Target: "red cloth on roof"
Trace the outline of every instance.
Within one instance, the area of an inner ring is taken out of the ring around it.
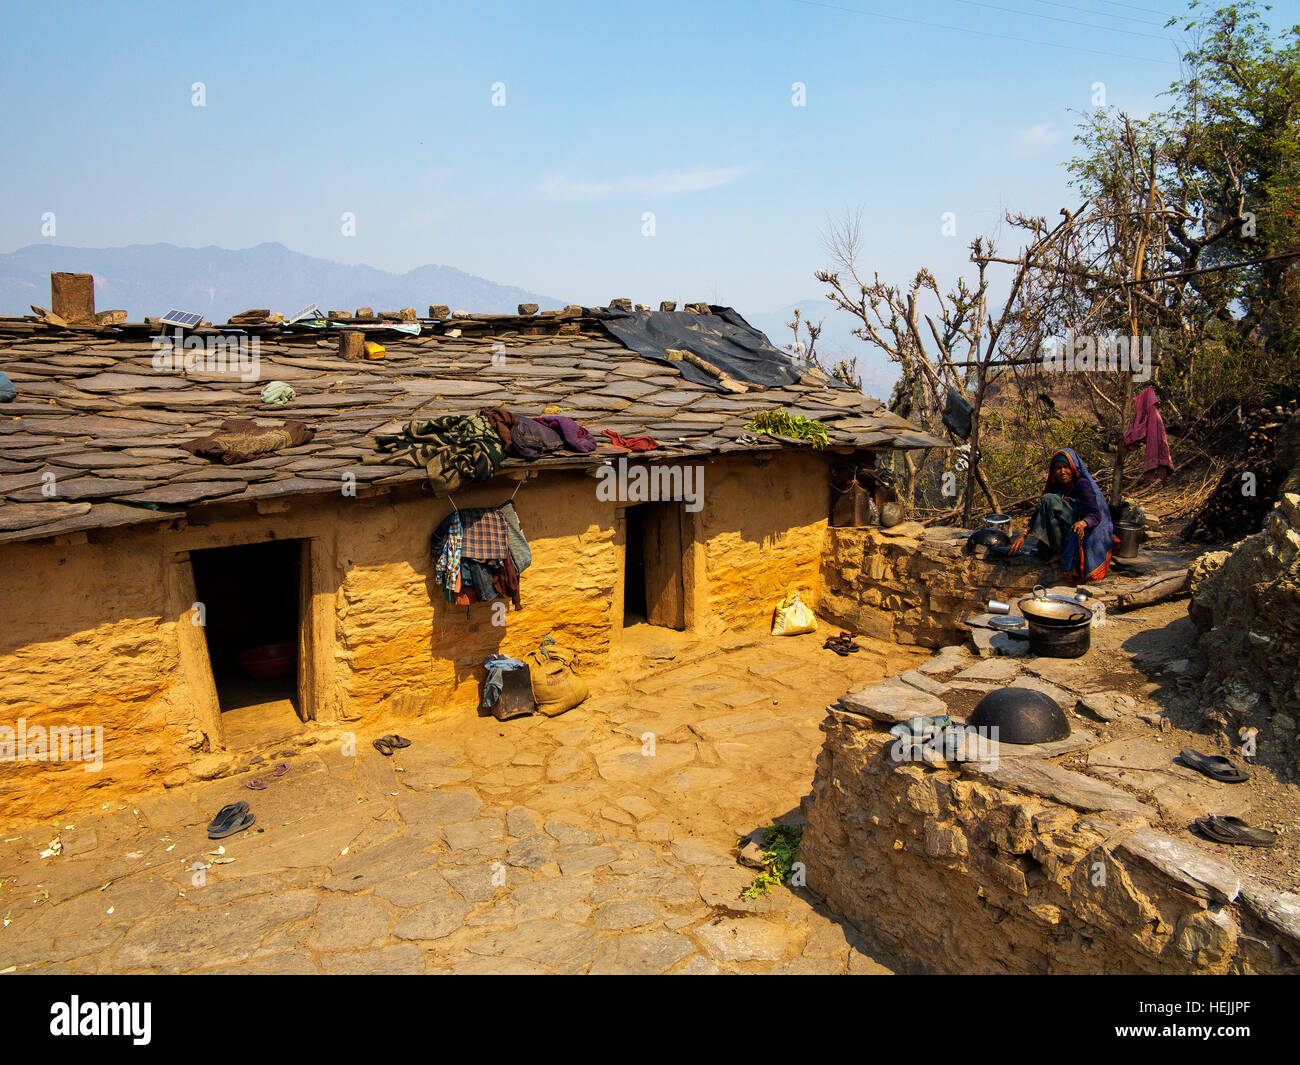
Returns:
[[[647,451],[657,449],[659,445],[655,439],[647,435],[632,437],[624,437],[612,430],[605,429],[601,432],[609,438],[612,444],[637,452]]]
[[[1148,386],[1135,398],[1135,417],[1124,437],[1125,445],[1131,447],[1141,443],[1144,448],[1144,475],[1148,478],[1164,478],[1173,472],[1172,458],[1168,444],[1164,422],[1159,410],[1159,399],[1153,387]]]

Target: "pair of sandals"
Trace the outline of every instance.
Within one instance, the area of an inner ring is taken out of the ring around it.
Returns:
[[[1276,843],[1277,833],[1271,830],[1254,827],[1236,816],[1211,816],[1197,819],[1193,826],[1204,836],[1211,840],[1222,844],[1261,847],[1270,847]]]
[[[391,757],[395,749],[402,749],[410,746],[412,741],[391,733],[373,741],[374,748],[386,757]]]
[[[853,641],[858,634],[856,631],[848,632],[841,631],[838,636],[828,637],[823,646],[826,649],[832,650],[841,657],[846,657],[852,653],[860,652],[862,648]]]
[[[248,781],[245,786],[251,790],[265,790],[267,786],[266,782],[259,778],[255,778]],[[280,763],[273,768],[271,776],[278,779],[286,774],[289,768],[286,763]]]
[[[247,801],[225,805],[216,815],[208,827],[208,838],[216,840],[228,837],[249,827],[255,822],[255,816],[250,810]]]

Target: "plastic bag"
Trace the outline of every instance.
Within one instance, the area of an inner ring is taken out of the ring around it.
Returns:
[[[798,590],[788,590],[785,597],[775,610],[772,628],[772,636],[788,636],[814,632],[817,626],[816,618],[810,608],[803,604]]]

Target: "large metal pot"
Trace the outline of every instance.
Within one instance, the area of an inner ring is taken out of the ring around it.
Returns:
[[[1041,586],[1036,586],[1033,595],[1023,598],[1019,602],[1021,612],[1028,622],[1030,652],[1045,657],[1076,658],[1085,655],[1090,647],[1090,636],[1093,611],[1070,597],[1047,594]]]

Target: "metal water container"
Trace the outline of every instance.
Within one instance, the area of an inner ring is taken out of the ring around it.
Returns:
[[[1116,534],[1120,541],[1114,552],[1114,558],[1130,559],[1138,556],[1141,544],[1145,537],[1144,521],[1139,520],[1121,520],[1116,525]]]

